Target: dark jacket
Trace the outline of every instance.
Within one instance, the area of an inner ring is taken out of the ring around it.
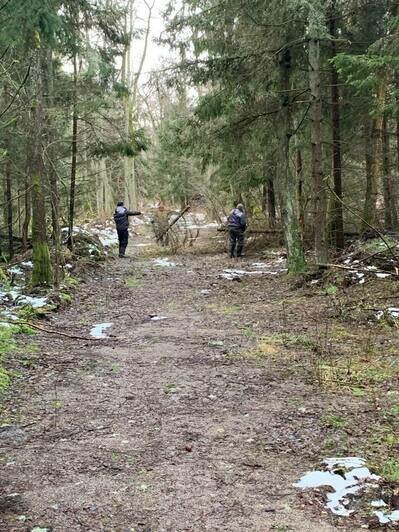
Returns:
[[[128,229],[129,225],[129,216],[139,215],[142,213],[138,211],[131,211],[126,208],[127,207],[122,206],[118,206],[115,211],[114,216],[114,220],[116,225],[116,229],[119,230],[124,230]]]
[[[236,208],[230,213],[230,214],[228,218],[228,227],[232,229],[240,229],[244,232],[246,230],[247,220],[246,216],[244,212]]]

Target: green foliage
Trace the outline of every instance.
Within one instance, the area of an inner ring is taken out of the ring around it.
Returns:
[[[399,461],[395,458],[390,458],[383,467],[382,469],[382,473],[383,475],[388,481],[395,482],[399,483]]]
[[[4,358],[8,353],[16,348],[16,344],[13,338],[14,332],[15,334],[15,329],[11,327],[0,326],[0,393],[4,391],[10,384],[11,380],[9,372],[2,366],[3,361],[4,363]]]
[[[67,292],[60,292],[59,295],[60,299],[65,303],[69,303],[68,304],[72,302],[73,298],[71,294]]]
[[[326,294],[329,295],[333,296],[336,295],[338,291],[338,287],[336,285],[330,284],[326,287]]]
[[[132,289],[138,287],[140,284],[140,279],[137,278],[133,276],[132,276],[125,278],[125,283],[127,287]]]
[[[93,149],[93,156],[100,157],[108,157],[121,156],[130,158],[135,157],[143,151],[147,150],[149,146],[149,141],[143,130],[137,130],[134,135],[133,134],[129,140],[121,140],[117,142],[109,143],[101,141]]]
[[[346,427],[348,423],[347,422],[343,417],[337,414],[331,413],[324,415],[323,422],[326,427],[330,428],[341,429]]]

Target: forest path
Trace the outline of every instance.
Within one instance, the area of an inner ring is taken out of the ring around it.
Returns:
[[[51,327],[86,337],[94,323],[113,322],[110,339],[87,341],[40,334],[32,338],[39,350],[28,357],[26,376],[14,388],[9,404],[10,428],[0,433],[0,445],[4,466],[0,481],[2,518],[1,531],[27,531],[39,526],[55,532],[74,531],[254,531],[285,530],[320,532],[338,530],[332,517],[303,500],[292,484],[324,456],[322,449],[325,430],[320,418],[336,399],[316,392],[311,372],[305,362],[295,363],[270,347],[270,355],[262,358],[245,355],[253,350],[258,336],[289,330],[301,331],[309,326],[297,314],[305,312],[303,301],[296,301],[286,281],[278,275],[246,276],[239,283],[220,278],[220,273],[232,264],[223,256],[176,257],[176,266],[158,266],[154,261],[128,258],[108,261],[103,270],[79,286],[72,306],[51,317]],[[321,313],[320,300],[307,303],[310,312]],[[281,268],[279,261],[270,261],[269,272]],[[154,313],[165,318],[155,322],[148,317]],[[309,356],[297,350],[296,362]],[[250,267],[251,261],[243,261],[239,268]],[[281,304],[291,297],[291,305]]]

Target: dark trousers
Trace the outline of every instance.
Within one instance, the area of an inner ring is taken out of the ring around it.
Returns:
[[[124,256],[128,242],[129,236],[128,229],[117,229],[119,244],[119,256]]]
[[[229,248],[230,256],[232,259],[235,255],[235,250],[238,258],[242,255],[244,243],[244,231],[239,228],[229,228],[230,245]]]

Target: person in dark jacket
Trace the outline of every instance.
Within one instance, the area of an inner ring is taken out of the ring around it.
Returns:
[[[243,252],[245,232],[246,231],[247,221],[246,215],[244,211],[244,207],[240,202],[231,212],[228,218],[228,225],[230,240],[230,244],[229,249],[231,258],[234,258],[236,252],[236,257],[241,257]]]
[[[114,219],[118,235],[119,245],[119,257],[124,259],[126,249],[128,244],[129,234],[128,230],[129,228],[129,216],[141,215],[141,211],[131,211],[127,209],[122,201],[118,201],[114,214]]]

